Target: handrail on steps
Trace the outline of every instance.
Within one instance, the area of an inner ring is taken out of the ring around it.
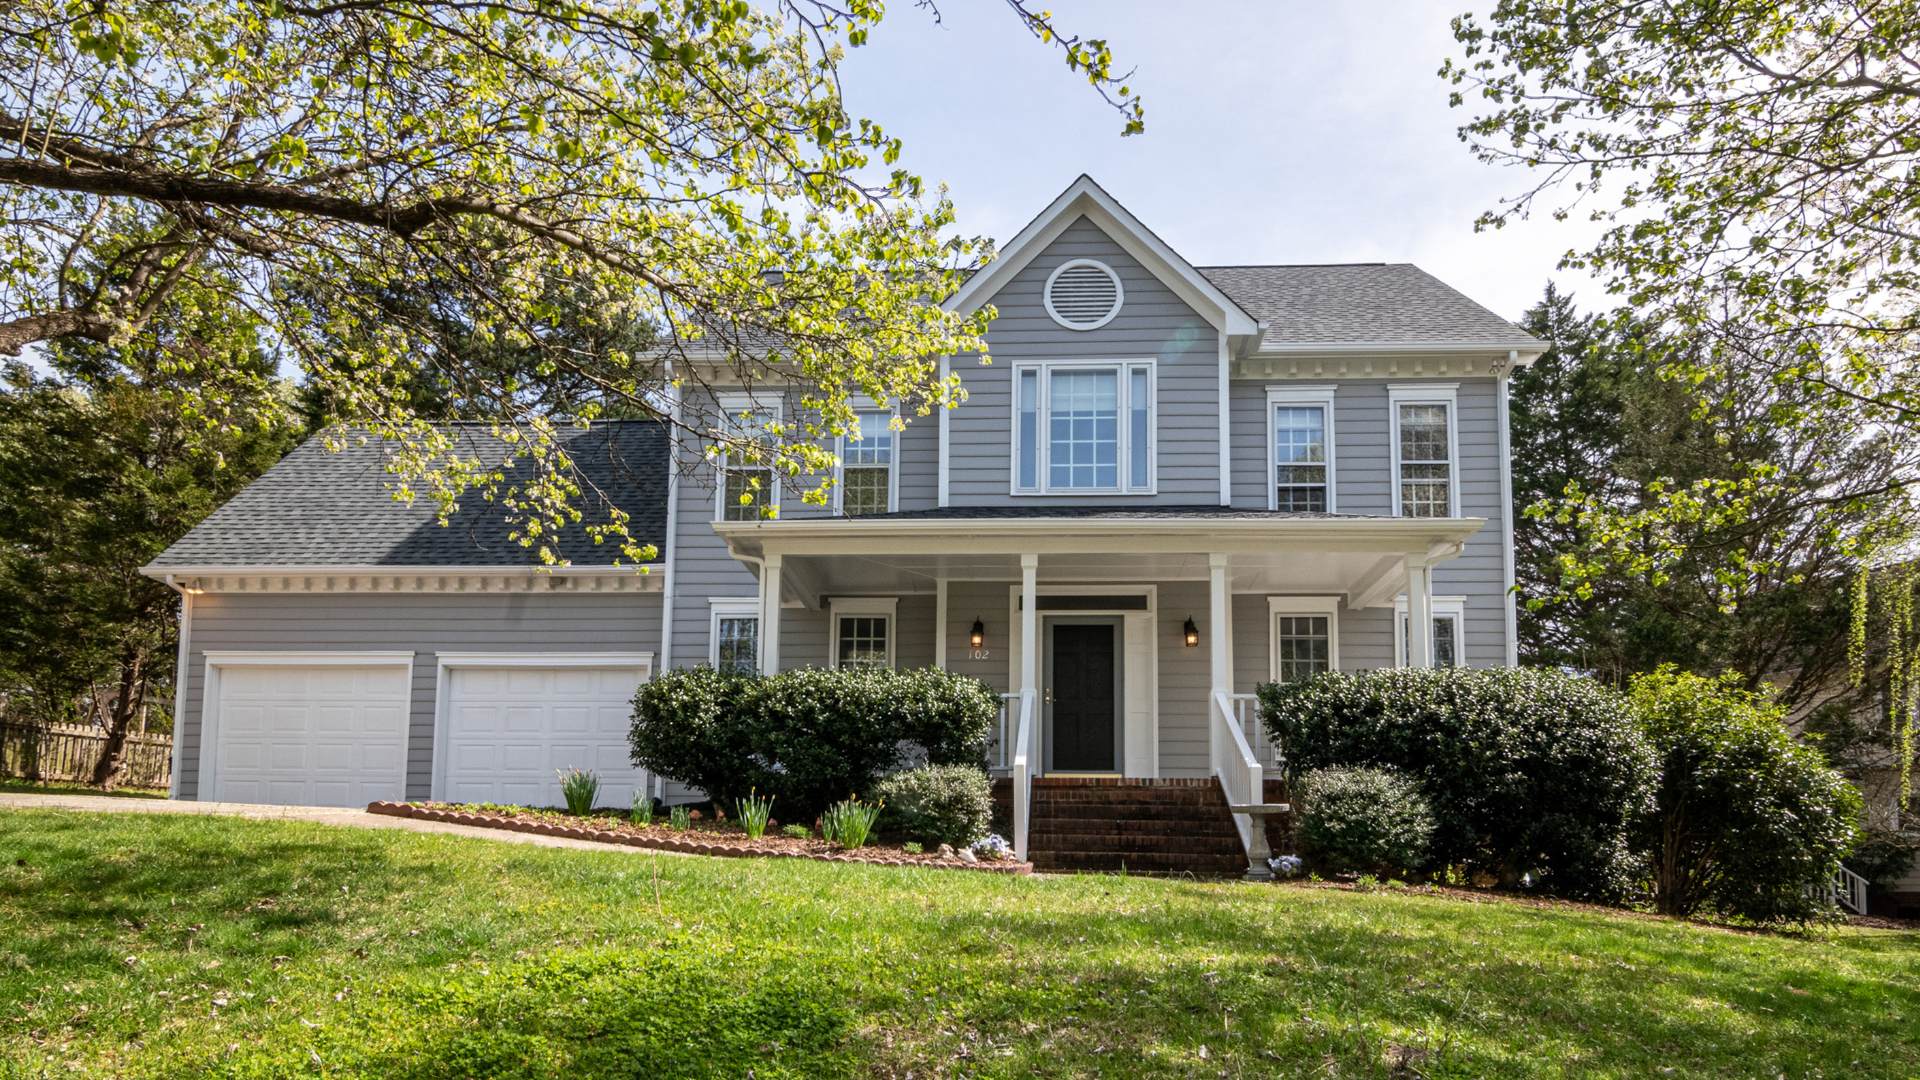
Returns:
[[[1015,735],[1011,766],[1013,817],[1013,844],[1016,858],[1023,862],[1028,861],[1029,822],[1031,809],[1032,753],[1035,731],[1035,691],[1024,690],[1019,693],[1018,724]]]
[[[1209,740],[1213,771],[1233,812],[1233,819],[1249,858],[1249,876],[1258,878],[1270,875],[1265,863],[1267,854],[1264,821],[1254,810],[1262,804],[1264,793],[1264,770],[1242,730],[1232,694],[1224,689],[1213,693],[1213,737]]]

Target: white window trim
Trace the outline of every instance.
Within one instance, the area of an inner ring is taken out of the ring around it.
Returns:
[[[1105,262],[1089,258],[1075,258],[1064,262],[1050,273],[1044,284],[1042,293],[1044,306],[1051,319],[1065,329],[1082,332],[1096,330],[1108,325],[1119,315],[1125,304],[1124,284],[1118,272]],[[1065,271],[1082,266],[1091,266],[1104,271],[1113,281],[1115,289],[1115,302],[1111,311],[1102,319],[1094,323],[1072,323],[1065,318],[1055,309],[1052,296],[1055,282]]]
[[[783,420],[783,402],[778,400],[769,405],[750,392],[738,391],[718,394],[715,399],[716,405],[726,419],[730,420],[745,412],[766,411],[771,421],[777,423]],[[727,498],[726,493],[726,477],[730,467],[724,450],[715,457],[716,487],[714,521],[726,521]],[[774,470],[769,466],[745,466],[749,468],[764,468],[768,473],[769,504],[777,517],[780,506],[780,484]]]
[[[222,669],[229,667],[250,666],[383,666],[404,667],[408,673],[405,682],[411,700],[415,654],[410,651],[277,651],[261,650],[219,651],[210,650],[202,653],[201,718],[197,772],[197,798],[202,801],[218,801],[218,736],[220,725],[219,707]],[[406,781],[406,765],[403,754],[400,785],[404,797]]]
[[[1430,615],[1432,619],[1451,618],[1455,623],[1455,667],[1469,667],[1465,631],[1465,610],[1466,598],[1462,596],[1432,596],[1430,602]],[[1410,666],[1402,660],[1407,654],[1406,631],[1405,623],[1409,612],[1408,598],[1403,594],[1395,599],[1394,630],[1394,667]]]
[[[1283,616],[1323,616],[1329,619],[1329,671],[1341,671],[1339,656],[1339,612],[1343,602],[1339,596],[1268,596],[1269,617],[1268,624],[1270,670],[1269,680],[1278,683],[1280,676],[1279,636],[1277,630],[1277,619]]]
[[[1156,358],[1127,358],[1024,362],[1012,365],[1010,388],[1009,465],[1009,494],[1018,497],[1088,497],[1141,496],[1157,494],[1157,471],[1158,385]],[[1108,370],[1116,372],[1118,413],[1117,478],[1121,484],[1111,488],[1055,488],[1049,485],[1050,448],[1049,425],[1051,372],[1059,370]],[[1037,488],[1024,489],[1019,486],[1019,431],[1020,415],[1019,382],[1022,371],[1037,371],[1037,395],[1036,470]],[[1147,485],[1142,488],[1131,488],[1127,482],[1131,474],[1131,369],[1137,367],[1146,367],[1148,403],[1147,444]]]
[[[442,800],[447,792],[446,776],[449,763],[448,754],[450,748],[451,672],[456,669],[545,668],[609,668],[637,670],[642,684],[653,676],[653,654],[649,652],[563,653],[537,653],[442,652],[435,654],[436,668],[433,753],[429,798]]]
[[[710,605],[707,663],[710,668],[718,670],[719,623],[724,618],[753,618],[757,623],[761,616],[761,605],[758,597],[738,598],[709,598]],[[761,629],[756,625],[756,642]]]
[[[898,488],[900,471],[901,437],[905,432],[890,429],[893,445],[888,471],[887,513],[895,512],[899,505]],[[836,439],[837,452],[836,456],[833,512],[837,515],[844,515],[844,480],[847,437],[843,435]],[[890,418],[898,418],[898,406],[876,406],[855,408],[856,413],[887,413]]]
[[[1438,404],[1446,406],[1448,421],[1449,517],[1459,518],[1460,479],[1461,469],[1458,434],[1458,383],[1429,383],[1425,384],[1392,384],[1388,386],[1389,408],[1389,433],[1391,460],[1391,501],[1394,517],[1403,517],[1400,424],[1401,406],[1405,404]]]
[[[827,656],[829,667],[838,669],[839,665],[840,620],[844,617],[857,617],[881,615],[887,617],[886,668],[895,668],[899,622],[897,613],[898,597],[832,597],[829,602],[829,618]]]
[[[1336,389],[1333,385],[1290,386],[1268,385],[1266,389],[1266,407],[1265,418],[1267,453],[1267,500],[1269,510],[1277,509],[1277,450],[1274,411],[1279,406],[1315,406],[1323,408],[1324,426],[1327,513],[1337,513],[1336,474],[1335,401]]]

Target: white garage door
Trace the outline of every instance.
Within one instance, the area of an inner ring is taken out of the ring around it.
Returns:
[[[245,664],[219,667],[216,677],[211,798],[220,801],[298,805],[361,806],[376,800],[404,799],[411,669],[404,664],[358,666]]]
[[[635,791],[645,791],[646,774],[631,764],[629,741],[633,694],[647,672],[644,666],[513,666],[447,667],[444,767],[438,798],[453,802],[564,806],[557,775],[561,769],[590,769],[599,777],[598,805],[627,808]]]

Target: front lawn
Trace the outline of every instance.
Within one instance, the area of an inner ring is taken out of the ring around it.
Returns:
[[[914,869],[548,849],[467,838],[224,818],[0,811],[0,1073],[125,1075],[546,1076],[1119,1075],[1897,1077],[1920,1074],[1920,934],[1841,930],[1807,938],[1735,933],[1627,915],[1409,895],[1104,877],[1023,879]]]

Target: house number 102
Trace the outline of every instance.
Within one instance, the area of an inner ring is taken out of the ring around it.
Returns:
[[[991,659],[991,650],[984,648],[975,648],[970,650],[970,659],[977,661],[982,661]]]

